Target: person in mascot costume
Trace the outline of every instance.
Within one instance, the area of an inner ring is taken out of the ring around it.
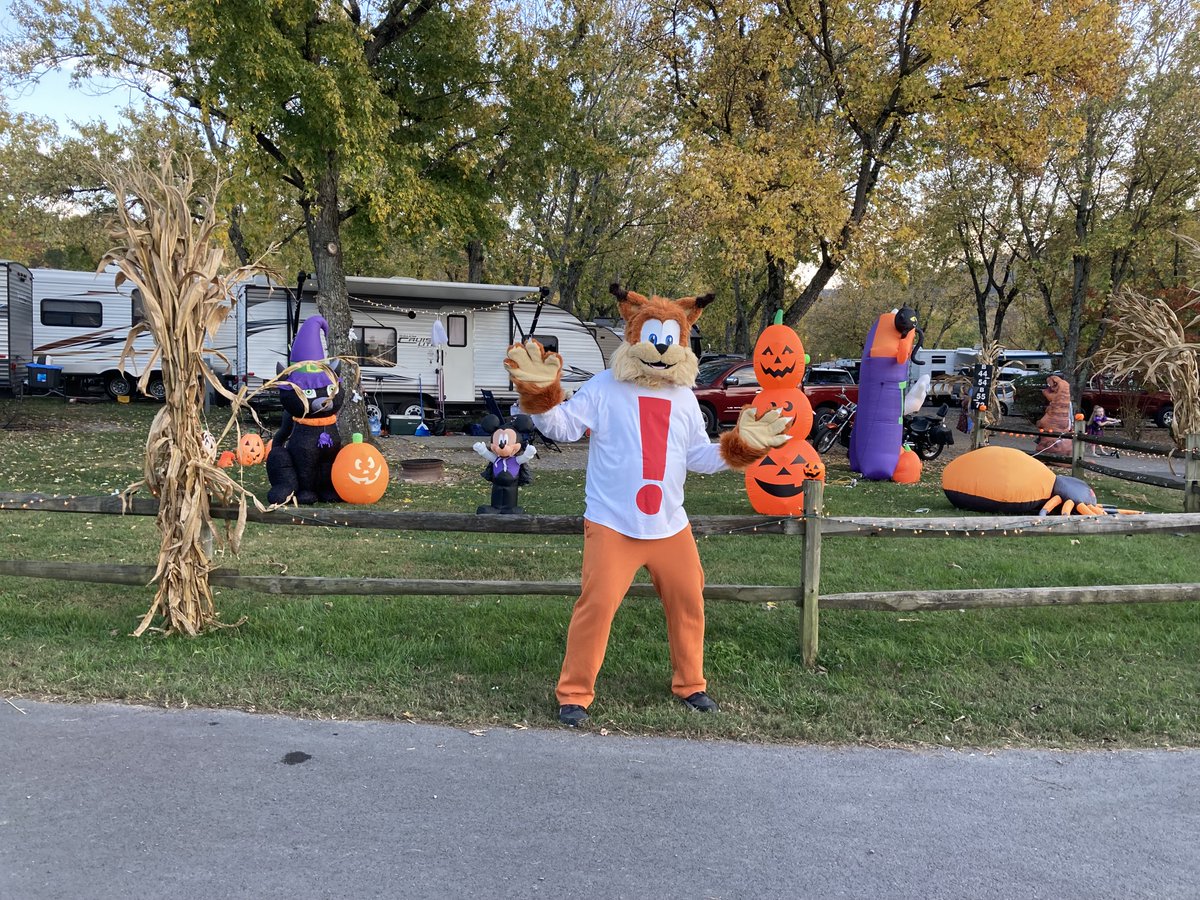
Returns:
[[[644,296],[613,284],[609,290],[617,297],[625,323],[625,340],[612,356],[610,367],[592,377],[566,402],[561,384],[562,358],[533,340],[510,347],[506,360],[524,412],[532,414],[536,427],[552,440],[575,441],[591,430],[586,479],[582,590],[569,624],[566,651],[556,691],[560,723],[576,727],[586,721],[614,616],[637,571],[645,565],[664,605],[672,669],[671,692],[695,711],[714,712],[719,706],[707,695],[703,667],[704,616],[703,599],[704,574],[683,504],[683,487],[687,471],[710,473],[732,468],[743,469],[786,441],[790,420],[775,409],[761,414],[744,407],[733,430],[723,434],[718,445],[709,441],[700,409],[692,390],[699,362],[686,342],[691,328],[714,295],[670,299]]]

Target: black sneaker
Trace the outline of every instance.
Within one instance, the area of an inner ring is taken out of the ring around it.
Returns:
[[[682,700],[689,707],[697,712],[706,713],[716,712],[720,709],[718,704],[704,692],[700,691],[692,694]]]
[[[559,707],[558,720],[561,724],[576,728],[590,719],[584,707],[576,704],[566,704]]]

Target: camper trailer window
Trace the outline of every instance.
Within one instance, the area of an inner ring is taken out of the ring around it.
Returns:
[[[146,320],[144,301],[140,289],[134,289],[131,296],[131,325],[135,326]]]
[[[465,347],[467,344],[467,320],[465,316],[459,315],[449,315],[447,318],[447,326],[448,346],[455,347]]]
[[[93,328],[103,326],[103,307],[101,302],[46,298],[41,301],[41,324],[48,326],[84,327]]]
[[[540,334],[532,334],[530,337],[538,341],[547,352],[558,352],[559,346],[558,335]]]
[[[397,333],[395,329],[382,327],[354,326],[352,330],[355,338],[357,361],[360,365],[384,366],[397,364]]]

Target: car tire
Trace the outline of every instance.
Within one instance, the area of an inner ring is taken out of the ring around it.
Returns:
[[[132,384],[129,378],[122,373],[118,372],[112,372],[107,375],[104,382],[105,390],[109,397],[115,400],[120,397],[128,397],[132,391]]]
[[[719,432],[719,425],[714,407],[707,404],[701,404],[700,407],[704,422],[705,429],[709,436],[716,436]]]
[[[1155,417],[1155,420],[1158,426],[1164,428],[1170,428],[1173,423],[1174,415],[1173,405],[1168,405],[1159,410]]]

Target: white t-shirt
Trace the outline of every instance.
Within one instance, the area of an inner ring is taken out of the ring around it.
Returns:
[[[544,414],[532,416],[538,430],[555,441],[576,441],[591,429],[586,478],[586,518],[632,538],[653,539],[669,537],[689,526],[683,503],[683,489],[687,471],[711,473],[728,469],[716,444],[709,441],[699,406],[691,389],[675,386],[648,388],[616,380],[608,369],[592,377],[568,400]]]

